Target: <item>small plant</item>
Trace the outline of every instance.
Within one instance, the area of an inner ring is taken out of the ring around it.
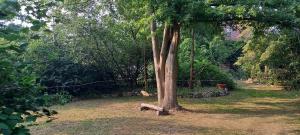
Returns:
[[[48,93],[44,93],[44,94],[45,95],[41,96],[40,101],[43,105],[48,107],[54,105],[59,105],[57,104],[63,105],[71,101],[72,97],[69,93],[65,91],[61,91],[61,92],[54,94],[49,95]]]

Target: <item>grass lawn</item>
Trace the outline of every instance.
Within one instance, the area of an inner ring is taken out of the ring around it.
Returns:
[[[155,104],[155,98],[133,97],[113,98],[88,100],[75,102],[62,106],[52,107],[59,112],[54,121],[30,127],[32,135],[123,135],[171,135],[175,134],[182,135],[194,135],[198,134],[211,135],[242,135],[246,134],[255,135],[273,135],[300,134],[300,92],[296,91],[289,92],[283,91],[276,87],[270,87],[254,85],[249,85],[243,84],[241,89],[232,92],[229,96],[216,98],[194,99],[179,99],[179,103],[185,108],[192,111],[176,112],[168,116],[156,116],[154,111],[139,112],[139,106],[142,102]]]

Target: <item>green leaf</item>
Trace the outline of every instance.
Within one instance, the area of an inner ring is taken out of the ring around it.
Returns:
[[[10,128],[7,124],[0,122],[0,133],[1,135],[3,134],[4,135],[11,135],[12,133],[12,132]],[[1,133],[2,133],[2,134],[1,134]]]
[[[29,32],[29,28],[23,28],[22,27],[21,32],[28,33]]]
[[[32,39],[40,39],[40,36],[36,34],[30,37]]]
[[[29,116],[26,118],[26,122],[35,122],[37,118],[36,116]]]
[[[6,121],[7,125],[11,126],[9,127],[15,127],[18,123],[22,123],[21,122],[20,120],[16,120],[12,119],[14,120],[8,120]]]
[[[0,129],[2,130],[5,129],[3,130],[8,130],[9,128],[9,126],[7,124],[0,122]]]
[[[3,135],[11,135],[12,133],[13,132],[9,129],[5,129],[7,130],[2,130]],[[2,135],[2,134],[1,133],[1,135]]]
[[[42,27],[46,25],[46,23],[42,21],[34,20],[33,22],[32,20],[33,27],[32,25],[31,30],[36,31],[37,31]]]
[[[12,120],[21,120],[21,116],[17,114],[13,114],[8,117],[8,118]]]
[[[29,135],[29,130],[27,129],[23,126],[21,127],[19,127],[14,130],[14,134],[19,135]]]
[[[13,113],[15,111],[13,109],[9,108],[4,108],[3,111],[5,114],[9,114],[9,115]]]
[[[0,112],[0,120],[6,120],[8,117],[9,116],[5,114],[1,114]]]
[[[55,0],[59,2],[64,2],[64,0]]]

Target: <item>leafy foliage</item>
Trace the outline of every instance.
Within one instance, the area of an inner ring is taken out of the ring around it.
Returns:
[[[210,36],[212,37],[206,36],[208,37],[201,37],[202,42],[196,42],[196,48],[195,52],[196,52],[194,64],[195,80],[202,80],[200,85],[209,86],[216,86],[217,83],[226,83],[230,89],[234,88],[234,83],[230,74],[226,73],[225,69],[220,69],[221,65],[228,63],[228,59],[238,48],[240,46],[231,41],[227,41],[219,36]],[[179,78],[182,80],[188,80],[189,76],[190,60],[190,46],[192,43],[192,38],[185,38],[180,46],[179,57]],[[211,40],[207,38],[212,38]]]
[[[297,31],[288,29],[283,29],[272,33],[268,32],[268,35],[261,36],[257,36],[254,40],[250,40],[243,48],[244,56],[240,57],[236,64],[241,66],[244,70],[248,71],[249,76],[256,79],[261,82],[266,82],[272,84],[283,84],[289,86],[292,88],[298,88],[299,86],[299,39],[299,35]]]
[[[42,87],[36,82],[37,78],[35,73],[33,71],[34,66],[28,63],[24,60],[24,53],[28,44],[28,40],[31,40],[26,35],[28,34],[29,28],[14,23],[13,20],[14,18],[22,16],[20,12],[22,6],[26,8],[32,3],[24,1],[2,0],[0,3],[0,10],[1,8],[0,17],[1,21],[0,26],[0,86],[0,134],[8,135],[13,134],[18,134],[22,135],[29,134],[29,130],[25,128],[24,122],[31,122],[35,121],[37,113],[41,106],[44,106],[43,100]],[[29,14],[23,16],[30,18],[24,19],[28,22],[32,24],[31,30],[37,30],[45,25],[45,23],[37,19],[31,19]],[[36,12],[32,12],[32,15],[38,18],[46,15],[39,13],[46,11],[46,10],[41,11],[37,5],[39,4],[37,1],[36,5]]]
[[[152,54],[148,45],[150,42],[147,38],[145,32],[140,23],[134,21],[134,17],[125,11],[122,13],[114,12],[109,9],[105,2],[95,6],[95,1],[90,1],[74,7],[74,3],[70,5],[64,5],[66,12],[55,11],[52,16],[60,22],[53,23],[53,29],[51,33],[47,33],[43,30],[31,34],[40,34],[40,39],[31,41],[25,58],[36,67],[34,71],[38,74],[40,83],[51,88],[47,90],[52,93],[59,91],[67,91],[75,96],[79,96],[86,92],[103,93],[110,93],[121,88],[123,88],[124,84],[132,89],[136,84],[144,68],[144,61],[148,63]],[[112,14],[97,14],[100,12],[107,12]],[[90,83],[92,82],[97,82],[90,85],[80,85]],[[124,7],[117,7],[121,12]],[[78,85],[78,87],[68,87],[73,85]],[[63,86],[58,88],[55,86]]]

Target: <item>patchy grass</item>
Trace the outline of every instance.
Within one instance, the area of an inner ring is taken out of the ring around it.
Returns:
[[[242,87],[247,89],[241,89],[234,91],[228,96],[215,98],[193,99],[179,99],[180,104],[191,111],[179,112],[175,112],[173,115],[157,117],[153,111],[139,112],[139,105],[143,102],[155,104],[155,98],[131,97],[113,98],[79,101],[68,104],[64,106],[58,106],[52,107],[59,112],[57,119],[49,123],[43,123],[37,126],[30,127],[33,135],[103,135],[109,134],[128,135],[142,135],[146,134],[153,135],[159,134],[166,135],[171,135],[175,134],[182,135],[193,135],[197,134],[212,135],[240,135],[249,134],[253,135],[280,134],[300,134],[300,92],[296,91],[289,92],[276,89],[272,89],[273,87],[262,86],[262,89],[258,86],[243,85]]]

